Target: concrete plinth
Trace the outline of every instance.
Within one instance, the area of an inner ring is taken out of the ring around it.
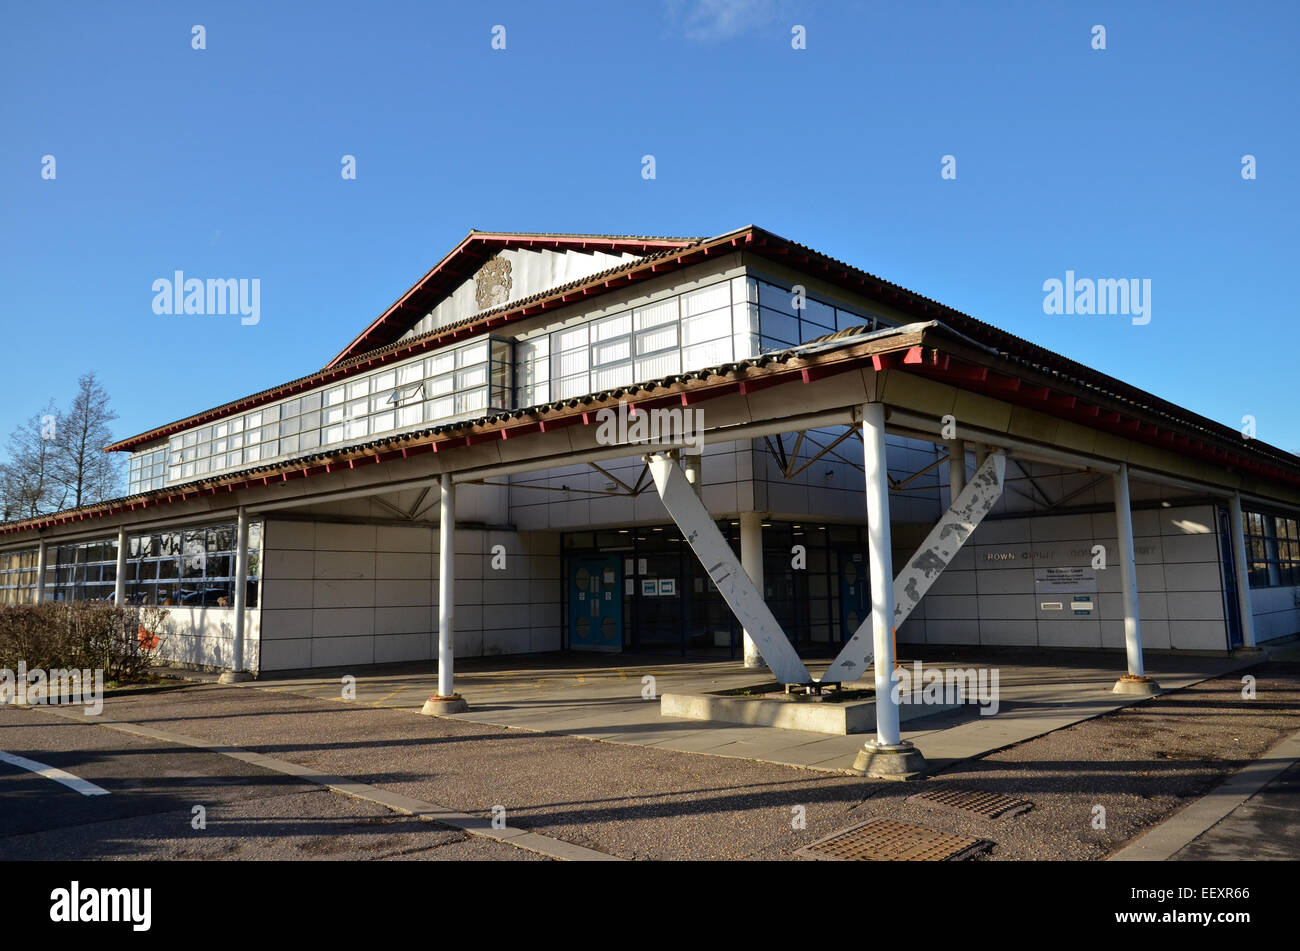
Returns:
[[[230,684],[247,682],[253,679],[252,675],[245,671],[225,671],[219,675],[218,682],[221,684]]]
[[[922,778],[928,770],[928,765],[918,748],[905,741],[895,746],[879,746],[873,741],[866,744],[859,752],[852,768],[853,773],[871,778],[906,781]]]
[[[439,716],[464,712],[468,710],[468,705],[464,698],[457,694],[446,696],[433,695],[424,703],[421,713],[425,715]]]
[[[1152,696],[1161,692],[1160,684],[1148,677],[1136,677],[1126,674],[1117,681],[1112,693],[1139,696]]]

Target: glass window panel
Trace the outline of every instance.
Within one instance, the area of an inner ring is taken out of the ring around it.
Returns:
[[[631,330],[631,313],[626,313],[596,321],[592,325],[592,342],[608,340],[614,337],[628,335]]]
[[[313,429],[299,435],[299,451],[304,452],[317,449],[321,443],[320,431],[317,429]]]
[[[808,297],[805,302],[805,307],[801,315],[804,320],[810,321],[825,328],[824,332],[834,330],[836,326],[835,309],[821,302]]]
[[[689,370],[705,368],[732,361],[731,337],[727,337],[721,340],[701,344],[683,349],[682,356],[683,370]]]
[[[590,358],[586,348],[579,350],[560,353],[556,359],[558,364],[558,375],[562,377],[569,377],[579,373],[584,373],[588,368]]]
[[[371,432],[376,434],[389,431],[395,428],[396,424],[396,420],[395,411],[391,411],[379,413],[373,416],[371,420]]]
[[[791,290],[763,281],[758,281],[759,304],[790,316],[796,316],[798,312],[793,305],[793,294]]]
[[[280,440],[279,451],[282,454],[291,454],[299,452],[299,436],[294,435],[284,437]]]
[[[634,312],[635,330],[641,330],[661,326],[668,323],[675,323],[679,315],[679,299],[675,296],[663,301],[642,307],[636,308]]]
[[[403,427],[418,426],[423,420],[422,404],[418,402],[400,407],[398,411],[399,424]]]
[[[425,362],[426,366],[426,376],[433,376],[448,372],[454,368],[454,354],[450,352],[432,354]]]
[[[342,423],[326,427],[324,434],[324,440],[325,444],[332,445],[339,443],[343,440],[344,431]]]
[[[370,383],[368,378],[363,377],[351,381],[346,384],[347,392],[347,400],[352,401],[356,400],[360,397],[368,396]]]
[[[345,441],[354,441],[363,439],[369,435],[369,422],[368,417],[363,416],[355,419],[350,419],[344,424],[345,430]]]
[[[644,382],[680,372],[681,366],[681,358],[679,350],[661,355],[637,359],[635,377],[637,381]]]
[[[428,409],[426,421],[442,420],[455,414],[455,400],[453,396],[444,396],[429,401],[426,405]]]
[[[465,367],[476,363],[485,362],[488,358],[488,347],[486,341],[460,349],[456,354],[456,366]]]
[[[592,371],[591,378],[591,385],[594,392],[620,386],[625,386],[633,382],[633,364],[629,362],[621,365]]]
[[[557,331],[554,336],[555,351],[565,351],[580,348],[585,349],[588,343],[588,329],[586,324],[565,330]]]
[[[450,393],[455,389],[455,381],[453,373],[447,375],[436,377],[428,382],[428,396],[435,396]]]
[[[799,342],[799,326],[797,320],[786,315],[765,308],[760,309],[760,323],[763,336],[783,341],[789,346]]]
[[[589,390],[587,373],[584,373],[576,376],[560,378],[555,385],[555,392],[552,398],[558,400],[566,399],[587,394]]]
[[[669,348],[674,348],[678,346],[678,325],[675,323],[637,334],[636,341],[636,352],[638,356]]]
[[[730,310],[713,313],[681,321],[681,335],[683,347],[723,337],[729,337],[732,331]]]
[[[372,378],[371,393],[377,393],[384,390],[390,390],[396,386],[397,382],[397,375],[395,369],[390,369],[377,374]]]
[[[487,402],[487,392],[485,387],[477,390],[456,394],[456,414],[477,412],[486,408]]]
[[[735,334],[733,338],[733,360],[744,360],[757,356],[759,352],[759,338],[753,334]]]
[[[314,392],[303,396],[301,399],[301,411],[304,413],[316,411],[320,409],[322,404],[322,392]]]
[[[681,295],[681,315],[683,319],[730,305],[730,290],[728,282],[722,282],[717,284]]]
[[[301,425],[301,417],[294,417],[282,421],[279,425],[281,436],[294,435],[298,433]]]
[[[487,366],[478,366],[458,371],[456,375],[456,390],[482,385],[487,382]]]
[[[292,399],[282,404],[280,409],[281,419],[299,415],[300,411],[301,399]]]
[[[418,382],[423,379],[424,371],[422,362],[418,362],[405,365],[397,369],[398,380],[399,384],[406,385],[412,384]]]
[[[627,361],[631,355],[631,345],[629,340],[625,338],[599,344],[592,347],[593,352],[592,361],[593,366],[601,366],[616,362]]]

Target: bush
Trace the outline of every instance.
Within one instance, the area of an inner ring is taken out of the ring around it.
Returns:
[[[167,613],[156,607],[118,607],[112,604],[79,602],[47,602],[39,604],[0,607],[0,668],[15,670],[21,660],[29,668],[57,669],[61,668],[104,669],[105,681],[123,683],[144,680],[157,655]]]

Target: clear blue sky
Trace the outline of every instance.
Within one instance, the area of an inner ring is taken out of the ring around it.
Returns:
[[[825,3],[737,0],[618,3],[11,3],[0,12],[0,301],[4,322],[0,438],[52,396],[66,404],[78,373],[96,369],[121,416],[114,433],[125,436],[318,369],[471,229],[714,235],[751,222],[831,254],[1236,428],[1251,413],[1261,440],[1300,451],[1297,405],[1297,107],[1300,3]],[[260,278],[261,322],[155,316],[151,283],[179,269],[190,276]],[[1072,269],[1080,276],[1150,278],[1152,322],[1043,314],[1043,282]],[[957,180],[940,179],[941,156],[956,156]],[[342,155],[356,155],[357,180],[340,178]],[[806,26],[807,50],[791,50],[792,25]],[[1241,179],[1245,153],[1258,158],[1258,180]],[[641,156],[656,156],[657,179],[641,179]],[[1107,50],[1092,50],[1092,25],[1105,25]],[[191,49],[192,25],[206,27],[206,51]],[[43,155],[55,155],[57,179],[41,179]],[[495,24],[506,26],[506,50],[490,48]]]

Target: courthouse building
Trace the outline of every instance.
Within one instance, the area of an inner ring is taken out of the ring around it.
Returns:
[[[165,606],[171,623],[161,650],[177,662],[251,673],[413,661],[470,657],[569,650],[764,657],[782,679],[805,657],[839,658],[846,682],[872,650],[846,647],[860,630],[878,656],[896,617],[898,643],[1127,649],[1127,674],[1140,680],[1142,650],[1225,651],[1300,632],[1300,458],[814,250],[753,226],[709,238],[472,232],[318,371],[130,436],[106,448],[129,454],[129,490],[122,498],[0,526],[0,600],[93,599]]]

